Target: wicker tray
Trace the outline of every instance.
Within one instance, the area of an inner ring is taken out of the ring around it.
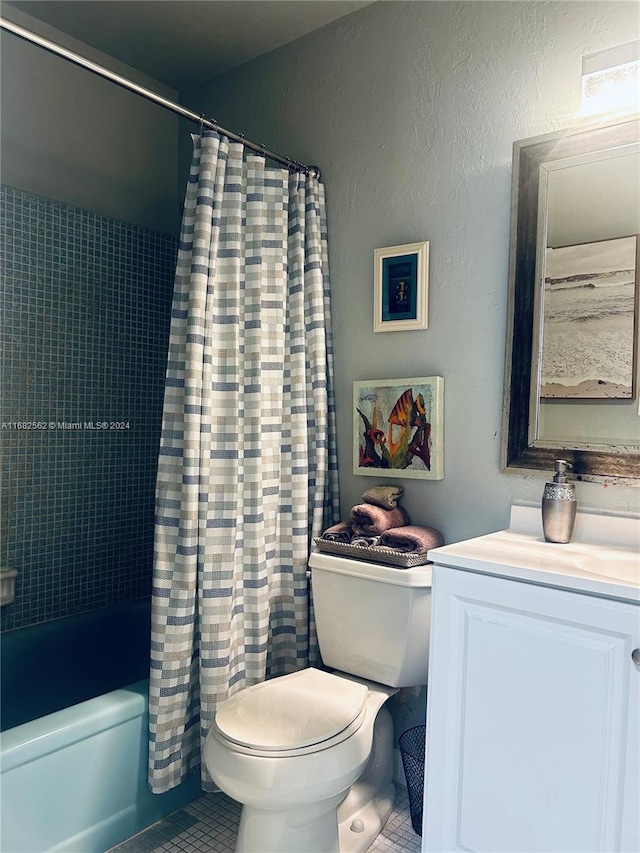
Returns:
[[[369,562],[393,566],[399,568],[408,568],[429,563],[426,553],[403,553],[394,549],[378,546],[366,547],[337,542],[320,538],[313,538],[319,551],[326,553],[344,556]]]

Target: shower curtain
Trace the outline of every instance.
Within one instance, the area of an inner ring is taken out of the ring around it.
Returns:
[[[328,261],[324,188],[315,177],[268,165],[263,157],[217,133],[207,132],[195,138],[176,269],[157,483],[151,643],[149,785],[155,793],[165,792],[201,763],[203,788],[213,788],[199,755],[218,704],[239,689],[317,662],[318,655],[306,574],[311,537],[339,519],[329,304]]]

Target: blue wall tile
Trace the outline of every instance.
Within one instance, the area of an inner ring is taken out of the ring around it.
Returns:
[[[41,422],[55,426],[38,429],[4,428],[0,433],[2,528],[0,563],[18,570],[15,603],[1,609],[2,631],[149,595],[151,582],[155,477],[161,420],[172,289],[177,247],[175,238],[4,186],[0,188],[0,203],[2,351],[0,420],[6,424]],[[124,429],[89,429],[85,424],[102,422],[128,424]],[[80,424],[80,428],[63,429],[62,424]]]

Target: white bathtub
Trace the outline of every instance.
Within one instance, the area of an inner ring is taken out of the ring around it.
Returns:
[[[75,851],[79,853],[101,853],[189,802],[201,793],[199,777],[193,777],[164,795],[152,795],[147,786],[148,681],[141,681],[8,730],[2,734],[1,762],[0,849],[5,853],[40,853],[44,851]]]

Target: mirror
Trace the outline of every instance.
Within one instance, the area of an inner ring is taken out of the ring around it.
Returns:
[[[502,470],[523,473],[551,472],[555,458],[567,458],[577,479],[640,485],[640,345],[639,341],[640,313],[640,118],[634,117],[614,122],[550,134],[514,143],[508,316],[502,456]]]

